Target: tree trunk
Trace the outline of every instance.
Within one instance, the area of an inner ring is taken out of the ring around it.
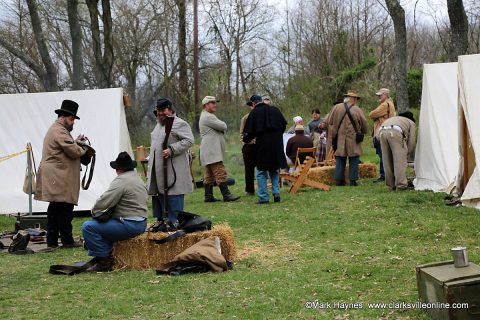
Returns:
[[[57,91],[59,90],[57,78],[57,70],[49,54],[48,48],[44,36],[40,18],[38,12],[38,8],[37,3],[33,0],[27,0],[27,3],[37,46],[38,51],[41,57],[43,64],[45,68],[45,72],[41,77],[43,85],[46,91]]]
[[[467,17],[462,0],[447,0],[447,4],[450,23],[450,39],[448,55],[449,57],[449,61],[454,62],[458,60],[458,56],[462,55],[467,53],[468,45],[468,21]]]
[[[109,88],[112,84],[112,80],[113,56],[114,58],[113,49],[112,22],[110,7],[110,0],[102,0],[102,8],[103,12],[102,16],[103,30],[104,34],[103,38],[104,52],[102,53],[100,30],[98,18],[100,15],[98,8],[98,0],[86,0],[90,16],[90,28],[92,33],[93,51],[95,58],[95,79],[96,77],[98,87],[103,88]]]
[[[395,36],[395,74],[394,72],[396,86],[397,108],[399,112],[403,112],[409,109],[408,102],[407,77],[407,42],[406,33],[405,12],[397,0],[385,0],[389,13],[393,21]]]
[[[176,0],[176,4],[178,8],[179,12],[178,32],[179,64],[179,87],[182,106],[187,108],[189,95],[188,88],[187,51],[186,24],[187,26],[186,15],[186,5],[185,0]],[[187,109],[190,111],[190,108]]]
[[[84,90],[84,76],[83,55],[82,36],[82,32],[81,27],[79,22],[78,7],[78,0],[68,0],[67,3],[68,18],[71,37],[72,43],[72,58],[73,72],[71,82],[72,80],[72,90]]]

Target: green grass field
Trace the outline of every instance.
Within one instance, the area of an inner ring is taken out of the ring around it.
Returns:
[[[153,270],[139,271],[124,270],[100,274],[80,274],[72,277],[50,275],[47,270],[51,264],[67,264],[88,259],[86,252],[80,248],[23,256],[1,254],[0,275],[0,319],[278,319],[429,319],[423,311],[412,309],[369,309],[367,303],[416,302],[417,296],[415,265],[451,259],[450,249],[457,245],[467,246],[471,262],[479,263],[480,214],[474,209],[444,206],[443,194],[415,191],[389,192],[386,187],[369,180],[360,180],[360,187],[333,187],[329,193],[306,188],[295,195],[287,194],[288,188],[282,188],[282,202],[258,206],[255,197],[243,197],[235,203],[203,203],[203,189],[198,189],[186,197],[186,211],[194,212],[210,218],[215,223],[227,222],[234,229],[238,252],[234,270],[220,274],[198,274],[175,277],[157,276]],[[229,145],[227,156],[227,169],[237,181],[232,191],[243,196],[243,176],[240,147],[234,143]],[[0,230],[13,230],[14,219],[0,215]],[[362,304],[360,309],[333,308],[333,303]],[[367,142],[363,161],[377,161]],[[80,235],[81,224],[85,219],[77,218],[73,220],[75,234]],[[330,304],[330,308],[308,308],[314,304]]]

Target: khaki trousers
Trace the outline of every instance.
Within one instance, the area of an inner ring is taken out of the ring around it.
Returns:
[[[408,184],[406,175],[408,150],[407,145],[402,133],[393,129],[382,129],[380,132],[380,140],[382,152],[383,163],[385,174],[385,182],[392,190],[397,189],[406,189]]]
[[[219,162],[211,164],[205,166],[204,181],[204,185],[213,185],[215,181],[217,185],[224,183],[226,183],[228,178],[226,170],[222,161]]]

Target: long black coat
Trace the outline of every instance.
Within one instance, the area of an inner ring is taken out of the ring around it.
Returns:
[[[283,133],[286,128],[287,122],[278,108],[274,106],[269,106],[263,103],[258,103],[250,113],[246,123],[243,135],[243,141],[247,143],[256,138],[256,166],[258,170],[276,170],[280,168],[286,168],[287,166],[283,145]]]

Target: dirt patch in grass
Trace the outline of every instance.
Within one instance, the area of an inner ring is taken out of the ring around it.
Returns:
[[[295,256],[297,256],[299,252],[303,250],[302,244],[299,242],[291,240],[286,238],[281,238],[277,237],[271,242],[265,244],[258,240],[248,240],[240,244],[240,249],[238,250],[237,257],[240,260],[246,259],[254,256],[262,258],[269,259],[274,258],[274,260],[278,260]]]

